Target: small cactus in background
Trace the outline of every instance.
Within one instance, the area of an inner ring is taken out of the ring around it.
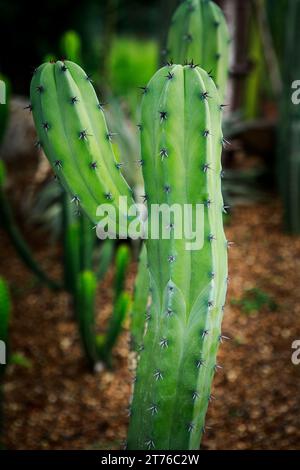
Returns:
[[[0,93],[0,145],[4,136],[7,125],[9,113],[10,91],[10,84],[7,78],[3,76],[0,73],[0,82],[4,82],[0,84],[1,88]],[[2,99],[6,100],[4,101],[6,102],[2,102]]]
[[[61,288],[60,284],[55,281],[50,279],[48,275],[36,261],[32,253],[30,248],[23,237],[14,218],[9,201],[5,191],[6,177],[6,170],[4,162],[0,159],[0,219],[1,225],[6,232],[12,243],[16,251],[26,266],[31,270],[38,280],[45,284],[50,288],[54,290],[58,290]]]
[[[8,343],[8,334],[9,322],[10,318],[11,304],[9,292],[7,283],[4,279],[0,277],[0,336],[1,346],[6,345],[6,350]],[[1,362],[0,365],[0,380],[3,373],[6,365]],[[1,353],[3,352],[1,348]],[[1,358],[2,360],[2,355]]]
[[[128,294],[124,290],[125,281],[128,268],[130,261],[130,253],[127,245],[120,245],[117,250],[115,258],[115,269],[113,310],[108,325],[105,335],[99,335],[97,338],[97,342],[99,358],[109,365],[111,365],[111,353],[114,345],[119,335],[128,310],[130,305],[130,299]]]
[[[167,50],[167,57],[175,63],[182,64],[190,61],[206,70],[213,78],[221,96],[222,103],[225,97],[228,76],[229,48],[230,39],[226,21],[221,9],[212,1],[202,0],[185,0],[178,8],[174,14],[172,19],[168,37]]]
[[[82,64],[82,48],[81,39],[79,35],[76,31],[72,30],[68,30],[62,35],[60,42],[60,49],[63,57],[69,59],[67,60],[73,61],[80,65]]]
[[[221,324],[227,287],[227,243],[223,229],[222,213],[224,208],[221,190],[221,153],[223,137],[221,127],[222,108],[220,98],[213,81],[207,72],[193,65],[184,66],[176,65],[163,68],[150,81],[142,103],[142,125],[141,140],[144,178],[150,219],[153,204],[191,204],[194,218],[195,204],[200,203],[204,205],[204,246],[191,252],[186,249],[187,238],[175,239],[171,232],[175,229],[173,218],[170,225],[171,235],[169,240],[154,240],[150,238],[146,241],[152,298],[145,334],[136,376],[128,438],[128,449],[198,449],[204,427],[206,410],[211,399],[211,384],[214,373],[218,368],[216,354],[222,337]],[[162,148],[166,157],[162,158]]]
[[[145,323],[149,296],[149,287],[150,285],[149,272],[147,264],[147,255],[146,246],[144,245],[139,256],[138,269],[134,287],[133,302],[131,312],[131,346],[132,350],[137,351],[142,347],[143,341]]]
[[[0,277],[0,360],[0,424],[0,439],[3,428],[3,378],[6,367],[7,358],[8,338],[9,334],[8,333],[10,317],[11,305],[10,295],[6,281]],[[3,447],[1,441],[0,442],[0,449]],[[5,363],[3,363],[3,358]]]

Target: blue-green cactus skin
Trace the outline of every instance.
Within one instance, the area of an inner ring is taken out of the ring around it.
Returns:
[[[151,283],[152,303],[136,376],[128,438],[128,449],[198,449],[205,424],[205,416],[211,396],[211,385],[214,373],[217,369],[217,351],[222,334],[221,323],[227,287],[227,243],[223,229],[222,213],[224,208],[221,190],[221,155],[222,141],[221,118],[222,110],[220,98],[213,81],[206,71],[192,65],[172,65],[160,69],[149,83],[142,104],[142,123],[141,142],[144,178],[150,218],[152,204],[204,204],[204,244],[202,249],[192,251],[186,250],[186,239],[153,240],[146,240]],[[167,150],[162,159],[162,148]]]

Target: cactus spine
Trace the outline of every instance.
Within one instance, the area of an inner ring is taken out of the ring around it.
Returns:
[[[227,243],[224,235],[222,218],[223,202],[221,191],[221,150],[222,146],[221,115],[222,107],[216,87],[208,74],[198,67],[177,65],[162,68],[149,83],[142,105],[142,128],[141,139],[144,180],[151,220],[151,204],[194,204],[200,203],[204,205],[204,244],[202,250],[186,251],[186,238],[177,240],[171,235],[171,240],[147,240],[147,248],[152,296],[152,303],[136,377],[128,439],[128,449],[198,449],[203,430],[206,411],[211,397],[210,392],[213,375],[218,366],[216,357],[221,334],[221,322],[227,286]],[[162,149],[166,150],[162,159]]]
[[[194,61],[211,74],[219,91],[223,103],[225,95],[228,75],[229,47],[229,34],[225,18],[221,10],[214,2],[206,0],[187,0],[178,7],[173,16],[169,32],[167,49],[168,57],[176,63],[183,64],[189,61]]]
[[[42,64],[36,71],[33,77],[30,90],[32,111],[39,140],[38,144],[42,146],[56,174],[76,205],[81,207],[95,225],[101,218],[96,216],[99,204],[110,204],[114,206],[118,215],[118,199],[120,195],[128,197],[132,202],[132,193],[120,172],[120,166],[114,155],[111,142],[112,134],[108,131],[101,105],[97,98],[89,76],[77,65],[70,61]]]

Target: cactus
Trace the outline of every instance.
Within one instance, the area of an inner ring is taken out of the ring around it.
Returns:
[[[97,339],[98,341],[99,354],[101,358],[107,365],[111,366],[111,354],[112,350],[121,331],[122,326],[129,308],[130,302],[130,297],[126,292],[122,292],[115,302],[114,307],[105,336],[99,335]]]
[[[105,335],[99,335],[97,339],[99,356],[106,364],[111,365],[111,351],[119,335],[127,312],[130,304],[130,299],[128,295],[124,290],[124,286],[126,275],[130,260],[130,255],[128,247],[125,245],[120,245],[116,254],[115,264],[114,295],[114,306],[112,314],[110,318],[107,330]]]
[[[133,303],[131,313],[131,349],[137,352],[142,347],[147,309],[149,294],[149,271],[147,265],[147,254],[146,247],[145,244],[142,248],[139,258],[138,270],[135,282],[133,298]]]
[[[0,277],[0,341],[4,342],[7,346],[8,338],[8,330],[10,317],[11,305],[10,297],[8,287],[6,281]],[[5,367],[1,362],[0,367],[0,377],[1,377]]]
[[[7,78],[0,74],[0,81],[3,81],[5,85],[5,103],[1,103],[1,99],[0,102],[0,143],[1,143],[4,136],[7,125],[9,113],[9,104],[10,100],[11,88],[10,83]]]
[[[114,243],[111,239],[106,239],[103,243],[101,248],[99,266],[97,273],[97,278],[98,280],[102,280],[105,275],[112,260],[114,252]]]
[[[142,104],[142,127],[141,138],[143,169],[150,219],[153,204],[192,204],[201,203],[204,207],[204,242],[202,250],[187,251],[185,237],[177,240],[171,235],[170,240],[146,240],[152,297],[152,302],[147,324],[147,330],[137,369],[128,438],[128,449],[198,449],[204,426],[205,415],[211,396],[211,384],[214,373],[218,368],[216,356],[219,343],[222,338],[221,323],[227,285],[227,242],[224,235],[222,218],[223,202],[221,191],[221,151],[223,138],[221,127],[222,106],[217,90],[208,73],[192,64],[184,67],[179,65],[165,67],[158,71],[147,87]],[[170,231],[175,228],[170,223]]]
[[[62,36],[60,42],[60,46],[61,52],[66,59],[73,61],[79,64],[82,64],[82,48],[81,39],[79,35],[76,31],[72,30],[67,30]]]
[[[193,251],[186,250],[187,235],[180,239],[173,237],[174,221],[169,223],[170,239],[150,239],[146,241],[152,299],[152,303],[147,317],[146,332],[138,365],[128,437],[128,449],[198,449],[203,431],[206,411],[211,398],[211,385],[214,373],[219,367],[216,360],[218,345],[222,340],[221,323],[227,287],[227,249],[229,245],[224,236],[222,216],[224,209],[221,191],[221,151],[223,140],[221,126],[222,102],[210,74],[191,63],[186,66],[170,65],[157,72],[144,91],[141,122],[142,166],[150,218],[153,204],[192,204],[192,220],[195,220],[196,204],[202,204],[204,211],[203,248]],[[109,139],[102,143],[106,127],[102,113],[95,114],[97,100],[85,72],[70,62],[41,65],[33,78],[31,90],[34,117],[40,140],[49,159],[65,187],[72,193],[95,224],[96,206],[106,200],[107,190],[111,195],[110,201],[118,210],[116,197],[131,192],[116,167]],[[78,129],[94,129],[93,135],[78,136]],[[100,161],[103,171],[94,173],[90,165]],[[79,97],[80,102],[68,103],[70,88],[74,96]]]
[[[1,358],[2,360],[2,355],[3,351],[6,357],[7,354],[8,338],[8,332],[10,316],[11,306],[11,302],[8,287],[6,281],[0,277],[0,337]],[[0,438],[2,433],[3,427],[3,381],[4,373],[6,368],[6,364],[3,364],[1,360],[0,364]],[[0,449],[4,448],[3,447],[1,441],[0,442]]]
[[[42,64],[36,71],[32,79],[30,92],[33,115],[38,136],[38,143],[44,150],[53,168],[66,190],[72,195],[71,200],[87,214],[94,225],[102,219],[96,215],[99,204],[104,203],[114,206],[119,216],[118,196],[126,196],[132,201],[132,192],[120,172],[121,165],[117,161],[113,152],[111,141],[113,134],[108,131],[101,104],[97,98],[89,76],[77,65],[70,61]],[[118,216],[117,225],[120,220]]]
[[[37,279],[46,284],[50,288],[54,290],[58,290],[61,288],[60,284],[50,278],[44,270],[40,266],[35,259],[29,247],[23,237],[16,223],[7,197],[5,192],[6,172],[4,162],[0,159],[0,215],[1,225],[5,230],[18,254],[26,266],[33,272]]]
[[[300,60],[297,54],[293,53],[299,37],[300,0],[289,1],[287,10],[286,23],[285,53],[283,67],[283,89],[281,101],[278,131],[279,137],[279,141],[277,159],[277,170],[280,190],[284,206],[284,217],[285,227],[288,232],[295,234],[300,234],[300,178],[299,174],[300,164],[300,155],[299,151],[300,141],[300,115],[299,92]]]
[[[73,294],[74,302],[81,340],[85,354],[91,369],[100,361],[104,362],[106,365],[111,366],[111,352],[120,333],[129,305],[129,299],[128,295],[124,290],[124,283],[130,259],[128,247],[122,244],[118,249],[116,255],[116,271],[115,275],[114,304],[113,310],[106,333],[103,335],[96,335],[95,304],[97,284],[97,275],[92,271],[87,269],[78,273],[78,286],[76,290]]]
[[[95,302],[97,282],[95,274],[90,271],[82,271],[78,277],[78,286],[74,297],[76,314],[79,328],[80,336],[86,358],[91,369],[93,369],[98,360],[96,341],[95,318]]]
[[[117,251],[116,256],[115,262],[116,266],[115,280],[114,284],[115,290],[115,298],[119,297],[122,292],[124,289],[124,285],[126,277],[126,271],[127,271],[130,260],[130,253],[128,247],[125,245],[120,245]]]
[[[167,50],[168,57],[175,63],[183,64],[190,60],[199,65],[208,72],[213,77],[220,94],[223,103],[226,91],[228,74],[229,48],[230,38],[225,18],[221,10],[214,2],[206,0],[185,0],[178,8],[175,12],[172,19],[168,37]]]
[[[77,289],[78,279],[78,275],[81,271],[80,242],[80,225],[79,218],[74,215],[69,199],[69,196],[63,189],[61,197],[62,217],[63,241],[63,255],[64,277],[64,285],[66,289],[71,295],[75,293]]]

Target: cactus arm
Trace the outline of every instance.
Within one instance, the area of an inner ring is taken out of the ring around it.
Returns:
[[[93,254],[96,241],[96,235],[91,223],[87,216],[83,213],[82,213],[79,221],[80,225],[80,236],[79,234],[80,243],[81,270],[92,270],[93,266]]]
[[[187,61],[192,61],[211,73],[219,90],[222,102],[224,99],[226,90],[228,74],[229,50],[229,34],[225,18],[220,8],[213,1],[199,0],[187,0],[178,7],[174,14],[169,31],[167,48],[169,56],[175,63],[183,64]]]
[[[9,105],[11,92],[11,88],[9,80],[1,74],[0,75],[0,80],[2,80],[5,84],[6,103],[1,103],[0,108],[0,143],[1,143],[5,133],[8,121],[9,113]]]
[[[118,199],[120,195],[129,197],[129,205],[132,201],[131,191],[121,174],[115,159],[110,141],[111,135],[107,129],[104,115],[89,78],[81,68],[72,62],[66,61],[53,64],[44,64],[38,68],[32,79],[31,88],[31,100],[35,124],[40,142],[54,170],[67,191],[71,194],[75,203],[81,206],[93,223],[97,223],[100,218],[96,216],[97,208],[102,202],[112,204],[117,210],[118,216]]]
[[[0,341],[4,341],[6,348],[6,356],[7,354],[8,347],[9,325],[11,309],[11,301],[8,286],[5,280],[0,277]],[[1,441],[2,434],[4,430],[3,419],[3,402],[4,398],[3,387],[3,378],[6,368],[6,364],[0,364],[0,449],[4,448]]]
[[[23,237],[16,223],[7,197],[4,190],[5,176],[5,170],[4,163],[0,160],[0,218],[2,227],[4,228],[12,243],[15,249],[25,265],[27,266],[40,281],[44,283],[50,288],[56,291],[61,289],[61,285],[55,281],[49,278],[36,261],[29,247]]]
[[[133,350],[138,351],[142,347],[143,341],[147,304],[148,306],[149,290],[150,285],[149,272],[147,265],[147,255],[146,246],[143,245],[139,258],[137,275],[135,281],[131,314],[131,346]]]
[[[98,280],[102,280],[106,273],[113,258],[114,248],[114,241],[109,239],[103,241],[100,252],[100,257],[98,269],[97,274],[97,278]]]
[[[32,79],[30,92],[32,111],[37,132],[39,145],[41,145],[60,181],[71,196],[77,198],[73,201],[77,204],[80,202],[81,206],[89,216],[96,224],[96,216],[97,204],[86,186],[73,162],[68,138],[65,133],[64,126],[60,110],[57,90],[54,75],[53,64],[44,64],[37,69]],[[42,124],[49,123],[52,127],[49,131],[45,131]],[[71,103],[71,98],[65,97],[64,104],[66,106]],[[57,132],[53,132],[56,127]]]
[[[89,271],[82,271],[78,277],[78,286],[75,301],[76,312],[80,333],[83,348],[89,365],[92,369],[98,358],[96,342],[95,311],[95,300],[97,284],[96,278],[93,272]]]
[[[73,30],[67,30],[62,36],[60,40],[60,47],[63,57],[67,57],[71,61],[81,64],[82,62],[82,49],[81,38],[77,32]]]
[[[175,203],[204,204],[204,243],[201,249],[189,252],[185,248],[186,238],[165,240],[146,240],[152,292],[152,303],[144,341],[144,348],[140,356],[132,405],[132,415],[129,430],[128,449],[197,449],[203,432],[204,420],[210,396],[211,383],[216,364],[216,354],[220,335],[222,312],[225,299],[227,272],[227,246],[223,230],[222,215],[223,204],[220,181],[221,164],[220,160],[222,135],[220,99],[214,83],[205,71],[191,66],[173,66],[159,70],[150,82],[142,106],[142,156],[144,160],[143,171],[151,218],[151,203],[155,202],[171,204]],[[168,150],[168,156],[162,160],[159,156],[162,145]],[[166,119],[161,118],[161,111],[167,112]],[[207,92],[209,97],[201,99],[202,94]],[[165,192],[166,184],[170,189]]]
[[[120,245],[117,250],[115,262],[115,280],[114,284],[115,292],[115,299],[117,299],[124,289],[125,279],[126,279],[126,275],[130,260],[130,253],[129,248],[125,245]]]
[[[70,294],[76,293],[78,281],[78,275],[80,271],[80,266],[79,247],[80,243],[79,238],[79,234],[80,230],[78,217],[74,216],[68,195],[64,189],[61,196],[63,232],[63,245],[64,267],[64,271],[65,287]]]
[[[106,333],[104,337],[97,338],[102,340],[98,344],[98,353],[100,358],[109,366],[111,366],[111,356],[112,350],[119,336],[130,305],[130,297],[126,292],[122,292],[116,300],[114,304],[114,308],[110,319]]]
[[[7,284],[4,279],[0,276],[0,340],[7,343],[8,337],[8,331],[10,316],[11,306],[11,302],[8,288]]]
[[[124,285],[127,271],[130,260],[129,248],[125,245],[120,245],[116,253],[115,266],[115,277],[114,286],[115,292],[114,306],[112,314],[110,318],[107,330],[105,336],[98,336],[98,354],[106,364],[111,365],[111,352],[120,333],[130,304],[130,299],[128,295],[124,290]]]

